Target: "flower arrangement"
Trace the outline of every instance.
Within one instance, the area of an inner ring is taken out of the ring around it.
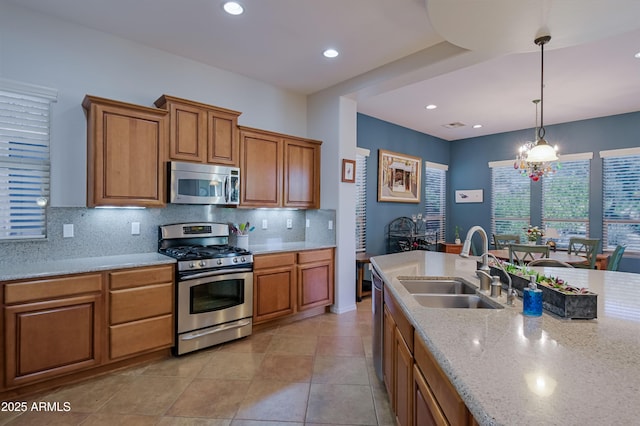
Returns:
[[[567,282],[558,277],[546,276],[539,273],[538,272],[528,268],[511,264],[507,262],[500,262],[506,271],[506,272],[516,276],[527,278],[532,275],[535,275],[537,284],[552,288],[565,294],[594,294],[585,288],[580,288],[569,285]],[[495,262],[490,262],[490,264],[495,265]]]
[[[531,226],[531,225],[526,229],[527,237],[528,241],[534,242],[538,240],[540,238],[544,236],[544,231],[536,226]]]

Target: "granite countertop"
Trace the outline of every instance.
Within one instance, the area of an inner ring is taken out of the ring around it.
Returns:
[[[35,278],[57,275],[93,272],[114,269],[150,266],[158,264],[169,264],[176,263],[176,260],[158,253],[141,253],[133,254],[76,258],[38,262],[29,261],[22,263],[0,263],[0,281],[5,281]],[[261,254],[282,252],[311,250],[336,247],[331,245],[303,242],[278,242],[250,246],[249,250],[254,254]]]
[[[478,280],[475,275],[475,259],[463,259],[457,255],[422,251],[415,251],[374,257],[370,261],[381,274],[386,284],[476,419],[481,425],[637,424],[636,406],[640,389],[640,274],[565,268],[539,268],[544,274],[557,276],[576,286],[585,287],[598,294],[597,320],[566,320],[545,312],[538,318],[522,316],[522,301],[518,298],[515,305],[499,309],[440,309],[426,308],[418,304],[397,279],[404,276],[417,277],[424,276],[459,277],[477,286]]]
[[[175,259],[156,253],[142,253],[140,254],[131,254],[107,256],[66,259],[62,260],[55,260],[40,262],[11,263],[7,264],[0,263],[0,281],[5,281],[23,279],[38,278],[48,276],[101,271],[115,269],[139,267],[175,263]]]

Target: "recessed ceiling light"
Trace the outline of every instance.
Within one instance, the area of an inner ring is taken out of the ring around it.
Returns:
[[[474,129],[476,129],[484,127],[480,124],[476,124],[474,125],[473,126]]]
[[[326,49],[323,53],[324,56],[328,58],[334,58],[338,56],[339,54],[340,53],[336,50],[332,48],[328,48],[330,49]]]
[[[242,6],[242,5],[237,2],[233,1],[229,1],[225,3],[224,3],[223,7],[225,11],[229,14],[234,15],[238,15],[242,14],[244,10]]]
[[[437,105],[431,104],[428,105],[424,107],[428,110],[432,110],[437,108]]]
[[[636,59],[637,58],[640,59],[640,52],[639,52],[634,55]]]

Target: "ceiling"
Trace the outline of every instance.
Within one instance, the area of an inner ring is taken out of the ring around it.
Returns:
[[[544,125],[548,125],[640,110],[640,60],[633,57],[640,49],[640,1],[631,0],[373,0],[238,0],[245,6],[245,14],[231,17],[222,11],[223,0],[4,0],[21,6],[262,81],[306,96],[337,85],[357,98],[359,112],[447,140],[454,140],[534,127],[535,107],[532,100],[540,97],[540,49],[532,42],[541,28],[548,28],[553,40],[545,47]],[[327,47],[337,48],[341,55],[331,60],[320,54]],[[424,106],[434,103],[439,108],[427,111]],[[463,123],[461,127],[444,127],[452,123]],[[483,124],[478,130],[471,127],[475,124]]]

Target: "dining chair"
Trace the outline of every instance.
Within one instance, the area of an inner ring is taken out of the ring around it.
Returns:
[[[549,246],[545,245],[512,244],[509,244],[509,263],[523,265],[528,263],[531,261],[542,258],[549,258]]]
[[[515,234],[493,234],[494,245],[496,249],[506,249],[510,243],[520,244],[520,236]]]
[[[625,246],[617,245],[609,259],[607,266],[607,270],[612,271],[618,271],[621,258],[622,258],[624,251],[626,247]]]
[[[574,237],[570,239],[568,253],[585,257],[586,261],[583,263],[578,263],[574,264],[575,267],[582,268],[595,269],[597,254],[600,242],[600,239],[582,238]]]
[[[539,258],[541,259],[536,259],[528,263],[528,266],[539,266],[558,267],[575,268],[571,264],[554,259],[548,258]]]

